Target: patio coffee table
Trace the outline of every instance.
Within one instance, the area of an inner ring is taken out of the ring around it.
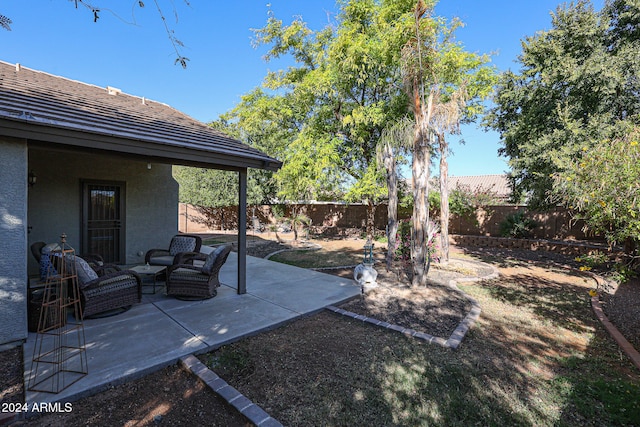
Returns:
[[[153,278],[153,290],[152,294],[156,294],[156,287],[158,278],[162,276],[166,270],[166,266],[152,265],[137,265],[128,269],[135,272],[140,275],[143,280],[143,286],[151,286],[151,283],[144,283],[145,278],[149,279]]]

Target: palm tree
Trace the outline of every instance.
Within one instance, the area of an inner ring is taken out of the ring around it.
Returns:
[[[449,152],[449,148],[445,138],[445,133],[460,134],[460,120],[461,114],[466,104],[466,90],[464,82],[450,97],[446,102],[442,102],[438,99],[435,105],[431,126],[436,135],[438,143],[437,145],[440,156],[440,213],[441,249],[442,255],[440,261],[445,264],[449,262],[449,238],[448,234],[449,218],[448,164],[447,159]]]
[[[401,63],[405,90],[411,98],[411,106],[415,119],[414,140],[413,144],[414,226],[412,261],[414,273],[413,286],[426,284],[426,275],[423,267],[426,253],[424,224],[428,222],[427,194],[429,161],[432,149],[438,147],[441,157],[441,185],[443,190],[441,204],[444,209],[441,215],[444,251],[448,260],[448,165],[446,159],[449,151],[444,135],[448,132],[457,132],[461,117],[469,121],[482,111],[482,105],[475,105],[471,108],[465,105],[466,100],[478,101],[488,96],[495,80],[494,70],[483,65],[488,61],[488,57],[466,52],[453,39],[454,32],[462,23],[455,19],[447,26],[436,19],[431,19],[429,13],[433,9],[422,0],[418,0],[414,12],[414,22],[415,36],[403,46]],[[466,92],[467,85],[470,93]]]
[[[426,95],[424,86],[425,72],[430,70],[435,60],[436,31],[430,26],[432,22],[429,18],[429,9],[423,0],[419,0],[414,8],[415,30],[415,36],[406,43],[402,50],[401,68],[403,73],[404,88],[411,101],[410,106],[414,115],[414,125],[412,147],[412,178],[414,203],[412,216],[411,255],[413,273],[412,286],[425,286],[427,282],[427,271],[426,267],[428,259],[427,246],[427,232],[426,227],[429,221],[428,200],[428,189],[429,167],[434,137],[429,126],[433,112],[433,103],[436,93],[432,86]]]
[[[405,151],[409,151],[412,143],[414,123],[410,118],[404,117],[398,121],[389,125],[383,129],[377,148],[377,158],[378,164],[382,164],[385,168],[388,193],[388,213],[387,236],[387,248],[386,265],[387,271],[391,270],[392,263],[397,245],[398,219],[397,215],[398,197],[398,191],[397,158],[399,153]]]

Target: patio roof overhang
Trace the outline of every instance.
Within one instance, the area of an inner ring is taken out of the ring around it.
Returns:
[[[80,151],[132,158],[144,161],[237,171],[239,176],[238,225],[238,293],[246,293],[246,228],[239,225],[246,223],[247,168],[254,168],[274,171],[280,168],[281,162],[165,104],[126,94],[118,89],[110,87],[104,88],[72,80],[0,61],[0,136],[24,139],[29,147],[40,147],[56,151]]]
[[[48,149],[54,151],[68,151],[101,152],[101,154],[138,159],[142,161],[235,171],[251,168],[277,171],[282,163],[265,155],[239,155],[232,152],[225,152],[165,143],[158,141],[139,139],[131,139],[113,135],[108,135],[41,125],[30,120],[17,121],[0,117],[0,131],[2,135],[26,140],[29,146]]]

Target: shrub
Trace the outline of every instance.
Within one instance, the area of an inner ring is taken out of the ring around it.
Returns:
[[[500,233],[502,237],[526,238],[531,236],[531,232],[537,225],[537,223],[531,219],[526,217],[524,211],[520,211],[509,215],[500,224]]]
[[[450,213],[462,216],[471,216],[477,209],[501,203],[497,195],[497,193],[490,188],[486,188],[483,186],[478,186],[477,188],[473,189],[469,186],[459,184],[451,191],[449,199],[450,209]]]
[[[399,221],[398,232],[396,238],[396,242],[395,259],[407,265],[411,263],[411,236],[412,224],[410,219]],[[430,221],[427,228],[427,248],[429,260],[434,260],[439,263],[439,259],[437,256],[439,238],[439,225],[432,221]]]
[[[575,210],[575,217],[584,220],[587,227],[594,232],[604,234],[610,245],[623,244],[631,260],[637,260],[636,248],[640,242],[640,218],[639,211],[640,189],[637,182],[640,171],[640,127],[621,122],[615,132],[622,136],[612,139],[604,139],[592,145],[584,145],[577,159],[566,166],[565,171],[554,175],[554,193],[558,201],[563,202],[571,210]]]

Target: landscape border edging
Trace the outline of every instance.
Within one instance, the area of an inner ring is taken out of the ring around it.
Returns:
[[[491,269],[491,273],[484,276],[474,277],[464,277],[453,279],[448,284],[451,288],[461,293],[466,299],[470,301],[472,308],[451,335],[447,341],[448,345],[453,349],[457,349],[468,331],[473,326],[480,316],[481,312],[481,307],[477,300],[464,292],[457,285],[460,283],[476,283],[482,281],[495,279],[499,277],[499,272],[495,266],[482,262],[476,261],[462,260],[473,264],[477,264]]]
[[[633,364],[640,370],[640,352],[633,346],[607,317],[600,303],[599,294],[598,294],[591,297],[591,305],[596,317],[601,323],[609,334],[630,359]],[[598,288],[607,284],[607,280],[597,274],[589,272],[593,279],[596,280]]]
[[[309,247],[291,248],[283,249],[270,253],[263,257],[264,259],[268,260],[273,256],[284,252],[295,251],[300,251],[304,250],[313,251],[322,249],[322,246],[316,243],[312,243]]]
[[[236,409],[253,424],[259,427],[274,427],[283,426],[280,422],[272,417],[259,406],[255,404],[221,378],[215,372],[211,370],[194,355],[188,355],[180,358],[180,365],[187,371],[195,375],[198,379],[215,393]]]
[[[373,318],[348,311],[331,305],[326,307],[329,311],[348,317],[401,333],[407,336],[417,338],[425,341],[431,344],[436,344],[446,348],[456,350],[460,345],[469,330],[477,320],[481,313],[481,308],[478,302],[473,298],[457,287],[458,281],[465,282],[476,282],[493,279],[499,276],[498,270],[493,266],[483,262],[457,259],[455,260],[481,265],[489,268],[492,272],[486,276],[452,279],[446,285],[466,298],[472,305],[471,309],[465,316],[453,332],[448,339],[435,336],[409,328],[404,328],[401,326],[392,324]]]

